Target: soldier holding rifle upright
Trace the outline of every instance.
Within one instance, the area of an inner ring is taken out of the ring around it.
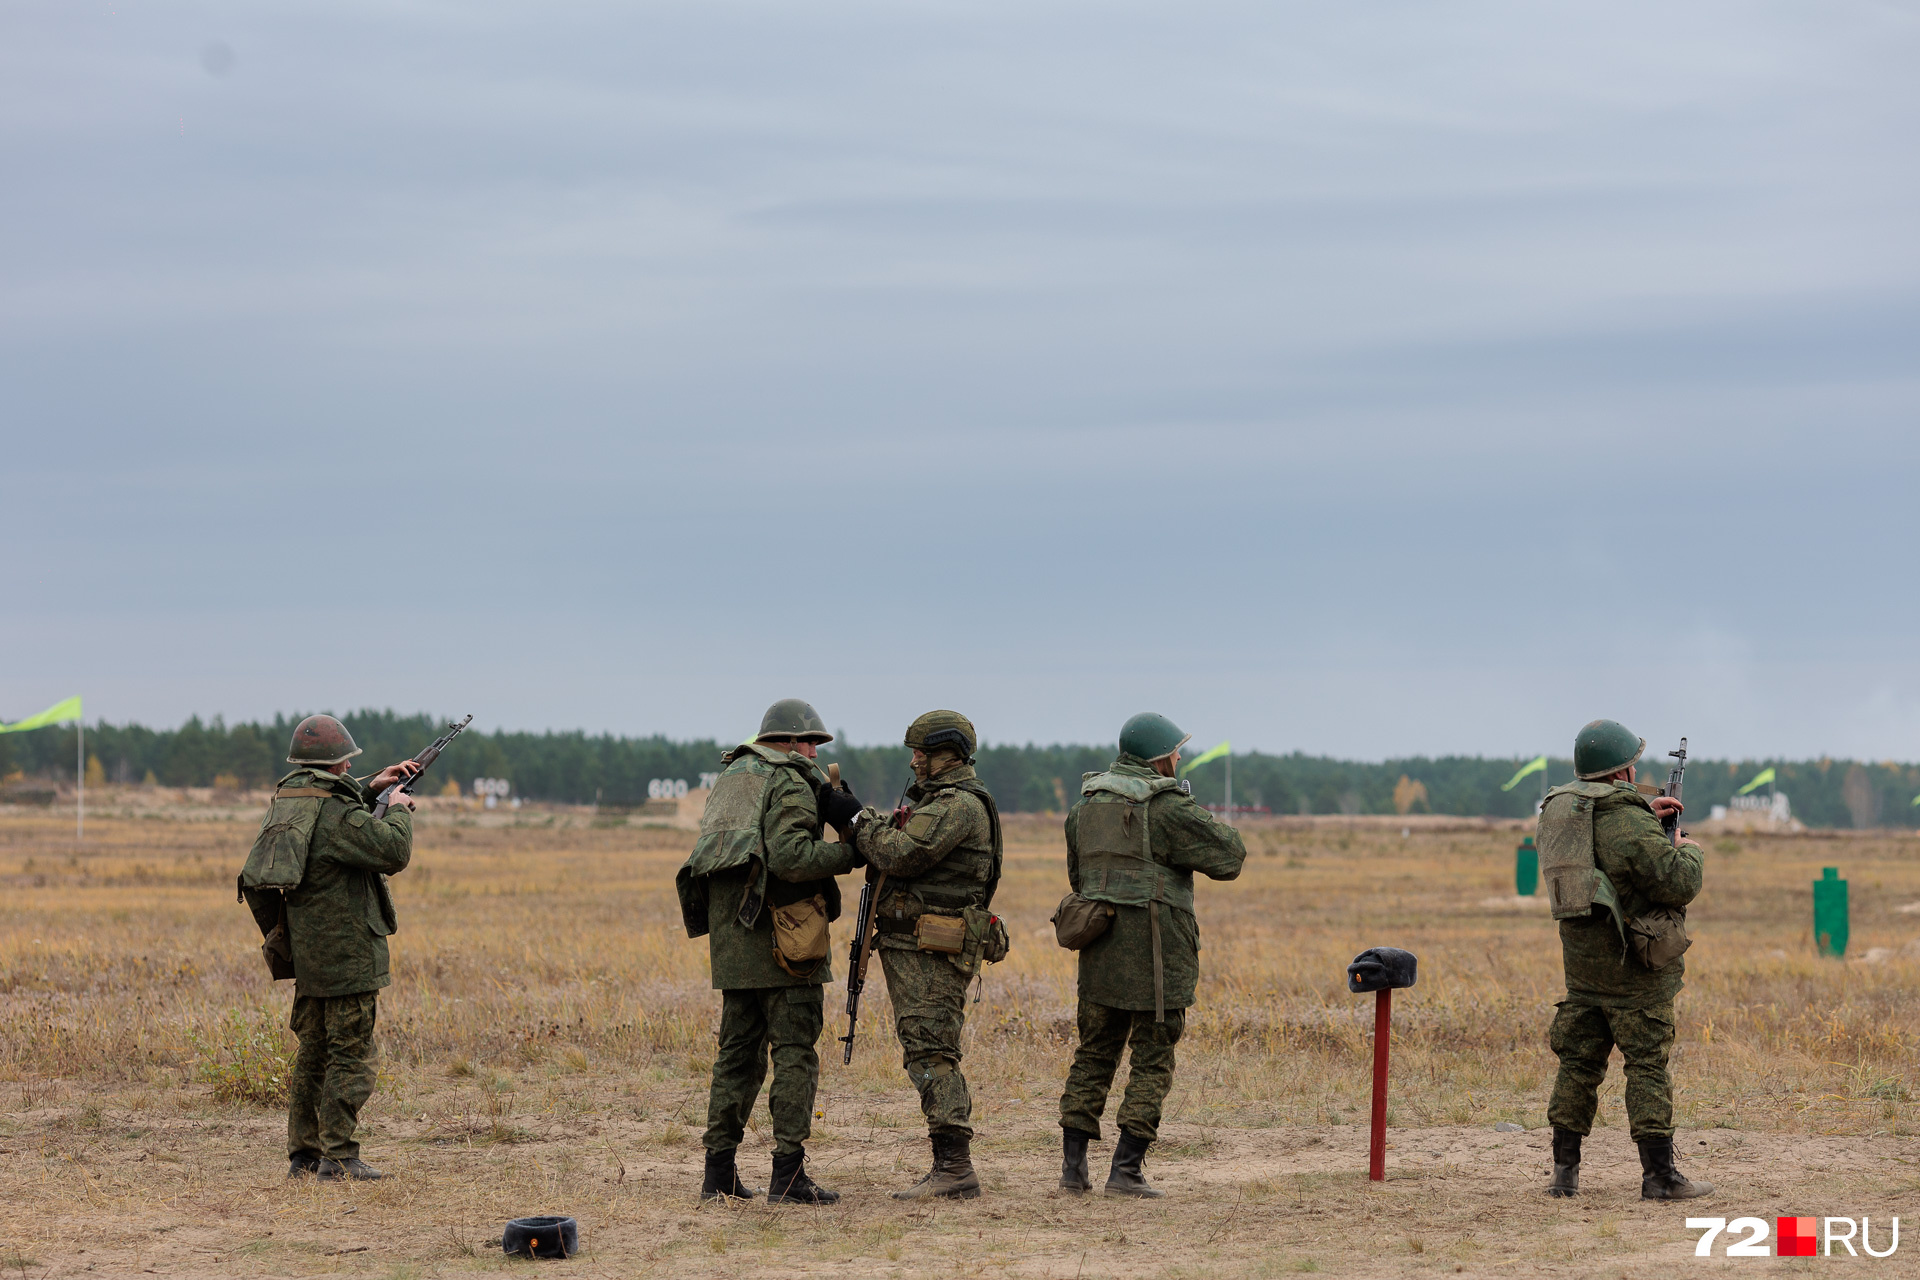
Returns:
[[[1222,881],[1237,878],[1247,854],[1240,834],[1193,801],[1176,776],[1181,748],[1190,736],[1163,715],[1141,712],[1121,728],[1118,757],[1109,771],[1084,776],[1081,799],[1065,819],[1070,893],[1055,918],[1060,943],[1078,951],[1078,1042],[1060,1103],[1064,1147],[1060,1187],[1077,1193],[1091,1190],[1087,1150],[1100,1134],[1100,1121],[1123,1051],[1132,1051],[1128,1082],[1116,1119],[1119,1133],[1105,1190],[1109,1194],[1159,1198],[1140,1170],[1142,1159],[1157,1135],[1163,1102],[1171,1086],[1185,1011],[1194,1002],[1200,948],[1193,894],[1194,872]]]
[[[824,1023],[824,984],[832,978],[827,923],[840,915],[840,893],[834,878],[856,866],[853,844],[823,841],[825,820],[847,834],[861,805],[849,790],[834,790],[815,759],[819,745],[833,740],[816,711],[801,699],[783,699],[767,709],[757,738],[723,755],[724,768],[707,801],[697,842],[675,881],[689,937],[708,936],[713,986],[722,992],[721,1019],[711,1081],[702,1200],[757,1195],[738,1175],[736,1153],[772,1057],[773,1081],[768,1100],[775,1142],[769,1203],[830,1204],[839,1194],[816,1184],[806,1172],[804,1144],[810,1134],[819,1073],[816,1045]]]
[[[971,766],[978,739],[971,721],[956,712],[938,709],[916,718],[905,733],[914,777],[898,820],[869,806],[861,814],[855,831],[860,852],[875,871],[888,877],[876,909],[877,943],[907,1072],[920,1097],[932,1148],[931,1171],[912,1187],[892,1194],[897,1199],[978,1198],[981,1184],[970,1160],[971,1098],[960,1067],[967,987],[985,963],[998,962],[1008,950],[1005,928],[988,910],[1001,873],[1002,841],[997,807]]]
[[[408,781],[425,766],[410,759],[390,766],[362,782],[346,776],[350,760],[362,753],[345,726],[331,715],[314,715],[295,726],[287,760],[298,767],[280,780],[241,879],[242,892],[268,937],[268,961],[276,978],[294,977],[296,984],[290,1024],[300,1043],[289,1081],[289,1177],[312,1175],[322,1180],[374,1180],[385,1176],[364,1162],[355,1134],[360,1113],[376,1082],[374,1037],[378,990],[390,984],[388,938],[398,925],[386,878],[410,864],[413,798],[398,790],[384,798],[389,807],[379,813],[383,790]]]
[[[1611,1049],[1618,1046],[1624,1059],[1626,1113],[1643,1165],[1643,1200],[1688,1199],[1712,1193],[1713,1185],[1689,1180],[1674,1168],[1672,1082],[1667,1067],[1676,1032],[1675,999],[1684,982],[1685,908],[1702,888],[1703,861],[1701,848],[1674,828],[1683,806],[1679,797],[1636,782],[1636,768],[1646,742],[1614,720],[1594,720],[1579,731],[1572,751],[1578,782],[1551,789],[1540,813],[1538,839],[1553,913],[1559,921],[1566,989],[1548,1036],[1560,1064],[1549,1103],[1554,1171],[1546,1194],[1559,1197],[1577,1195],[1582,1138],[1591,1131]]]

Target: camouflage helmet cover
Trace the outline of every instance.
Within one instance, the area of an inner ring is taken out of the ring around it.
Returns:
[[[824,744],[833,740],[833,735],[827,731],[823,721],[811,704],[799,698],[786,698],[773,703],[764,714],[756,741],[772,739],[792,739]]]
[[[1645,739],[1639,738],[1617,721],[1602,719],[1588,723],[1579,731],[1574,744],[1573,759],[1576,776],[1582,780],[1597,780],[1636,764],[1644,751]]]
[[[288,763],[328,766],[340,763],[362,753],[345,726],[335,717],[321,714],[306,717],[294,729],[287,759]]]
[[[1151,712],[1142,712],[1131,717],[1122,728],[1118,744],[1121,752],[1149,761],[1160,759],[1177,750],[1192,737],[1164,715]]]
[[[974,724],[965,716],[952,710],[936,710],[925,713],[914,720],[905,732],[904,741],[906,746],[928,752],[945,747],[955,750],[965,762],[972,763],[978,740]]]

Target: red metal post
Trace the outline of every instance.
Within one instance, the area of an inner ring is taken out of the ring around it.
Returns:
[[[1385,1140],[1387,1105],[1387,1087],[1391,1018],[1391,989],[1382,989],[1376,992],[1376,1006],[1369,1178],[1373,1181],[1383,1181],[1385,1174]]]

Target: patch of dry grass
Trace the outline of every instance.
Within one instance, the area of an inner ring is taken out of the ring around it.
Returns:
[[[1252,825],[1243,879],[1199,886],[1204,979],[1152,1171],[1182,1190],[1184,1201],[1145,1210],[1139,1226],[1050,1193],[1057,1091],[1071,1047],[1074,959],[1054,946],[1046,919],[1065,884],[1057,821],[1015,819],[1001,900],[1016,948],[988,977],[971,1017],[968,1061],[989,1198],[964,1211],[892,1209],[879,1193],[920,1173],[924,1138],[875,983],[852,1068],[825,1051],[815,1174],[852,1192],[829,1231],[767,1209],[691,1210],[718,998],[708,987],[704,943],[685,939],[671,885],[690,834],[525,811],[513,822],[430,815],[421,824],[415,865],[393,882],[402,922],[381,1014],[382,1082],[366,1117],[369,1154],[410,1176],[375,1188],[321,1191],[278,1184],[281,1118],[231,1074],[267,1070],[286,1048],[287,985],[270,985],[232,881],[254,829],[251,818],[94,820],[81,850],[58,818],[0,813],[0,1148],[0,1187],[66,1209],[60,1230],[12,1246],[35,1258],[84,1238],[122,1262],[171,1248],[170,1205],[193,1205],[194,1221],[244,1223],[251,1236],[175,1248],[224,1273],[302,1273],[374,1261],[333,1252],[342,1197],[409,1226],[406,1267],[497,1266],[483,1239],[506,1215],[565,1205],[634,1266],[725,1272],[736,1258],[785,1259],[801,1238],[814,1257],[868,1258],[867,1275],[964,1259],[964,1271],[1072,1275],[1078,1253],[1112,1254],[1106,1234],[1216,1242],[1125,1274],[1256,1274],[1343,1266],[1331,1223],[1322,1249],[1298,1228],[1366,1203],[1404,1272],[1477,1264],[1497,1251],[1481,1205],[1459,1188],[1475,1161],[1499,1161],[1499,1177],[1530,1181],[1540,1153],[1496,1148],[1494,1121],[1541,1126],[1554,1063],[1543,1038],[1559,988],[1557,941],[1543,909],[1510,904],[1513,831]],[[1920,870],[1907,839],[1747,838],[1711,850],[1675,1059],[1683,1127],[1736,1130],[1735,1168],[1777,1134],[1898,1142],[1916,1123],[1920,917],[1895,910],[1920,898]],[[1421,985],[1396,998],[1393,1182],[1361,1193],[1371,1001],[1345,992],[1344,965],[1361,948],[1405,945],[1421,955]],[[1679,1237],[1623,1201],[1597,1226],[1574,1209],[1526,1204],[1569,1258],[1600,1259]],[[1872,964],[1814,957],[1807,884],[1833,864],[1853,881],[1855,955],[1879,948]],[[1603,1094],[1602,1124],[1621,1124],[1617,1073]],[[829,994],[830,1036],[841,1031],[837,989]]]

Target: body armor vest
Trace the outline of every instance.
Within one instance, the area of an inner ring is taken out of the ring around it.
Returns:
[[[819,893],[827,898],[829,920],[840,915],[840,898],[837,883],[831,879],[793,884],[770,875],[767,868],[763,826],[769,785],[778,768],[800,768],[785,754],[754,744],[746,744],[723,759],[728,766],[718,779],[705,806],[695,846],[676,876],[685,925],[691,938],[707,932],[705,891],[696,882],[720,872],[750,867],[749,885],[736,909],[741,926],[753,929],[770,897],[774,906],[784,906]],[[823,833],[817,821],[811,834],[817,841]],[[817,790],[818,779],[807,777],[808,784]]]
[[[1000,879],[1003,856],[1001,824],[994,799],[983,784],[973,779],[914,787],[923,793],[916,800],[949,789],[964,791],[982,801],[990,823],[990,848],[963,845],[955,848],[930,869],[910,879],[890,879],[887,887],[913,894],[930,910],[939,914],[955,914],[970,906],[989,908]]]
[[[1081,790],[1086,799],[1077,819],[1076,841],[1082,897],[1118,905],[1143,906],[1155,901],[1192,913],[1194,909],[1193,873],[1173,868],[1154,860],[1150,837],[1149,806],[1155,796],[1180,789],[1180,784],[1172,778],[1141,778],[1104,772],[1086,776]]]

